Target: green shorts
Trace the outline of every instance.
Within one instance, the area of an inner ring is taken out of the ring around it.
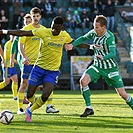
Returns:
[[[91,81],[93,82],[97,82],[99,78],[103,77],[106,82],[109,86],[114,86],[112,87],[119,88],[124,87],[124,85],[122,79],[118,70],[118,67],[111,68],[107,69],[102,69],[97,67],[93,65],[89,67],[85,72],[90,75]]]

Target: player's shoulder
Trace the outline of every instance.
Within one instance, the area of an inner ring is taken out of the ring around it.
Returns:
[[[113,37],[114,39],[114,34],[109,30],[107,30],[105,35],[107,36],[105,37],[112,38]]]
[[[61,33],[61,35],[69,35],[69,34],[66,30],[62,30]]]
[[[32,23],[31,23],[27,25],[26,25],[21,29],[26,30],[27,30],[31,29],[32,25]]]
[[[46,27],[42,25],[40,25],[40,28],[46,29]]]
[[[13,43],[9,40],[5,43],[5,47],[9,46],[9,45]]]

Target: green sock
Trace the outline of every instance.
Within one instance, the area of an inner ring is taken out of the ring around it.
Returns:
[[[131,108],[133,111],[133,99],[128,93],[128,97],[126,101],[126,102]]]
[[[85,101],[86,106],[91,106],[91,102],[90,97],[91,93],[89,87],[87,86],[83,88],[82,89],[82,94]]]

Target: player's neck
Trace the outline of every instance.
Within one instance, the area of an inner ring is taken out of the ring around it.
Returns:
[[[33,27],[38,28],[40,28],[40,24],[36,24],[32,23]]]
[[[97,36],[101,37],[106,33],[106,29]]]

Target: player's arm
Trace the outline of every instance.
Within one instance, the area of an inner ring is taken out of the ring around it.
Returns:
[[[21,43],[19,43],[18,48],[23,58],[25,66],[26,65],[30,64],[29,63],[29,60],[26,55],[24,51],[24,47],[22,46],[25,46]]]
[[[81,44],[83,44],[83,42],[84,42],[88,39],[84,36],[82,36],[76,39],[76,40],[72,42],[72,45],[76,47],[77,46]],[[88,47],[84,45],[83,45],[80,47]]]
[[[3,34],[8,34],[18,36],[34,36],[32,32],[32,30],[27,31],[23,30],[0,30],[0,35]]]
[[[115,41],[113,37],[111,37],[111,38],[107,40],[107,43],[109,50],[108,54],[104,56],[100,55],[96,56],[101,60],[107,60],[113,58],[115,58],[116,54],[116,46]]]
[[[13,67],[14,66],[14,62],[18,63],[17,62],[15,59],[15,53],[17,48],[18,42],[19,37],[17,37],[19,36],[15,37],[12,44],[11,49],[10,62],[10,66]]]

